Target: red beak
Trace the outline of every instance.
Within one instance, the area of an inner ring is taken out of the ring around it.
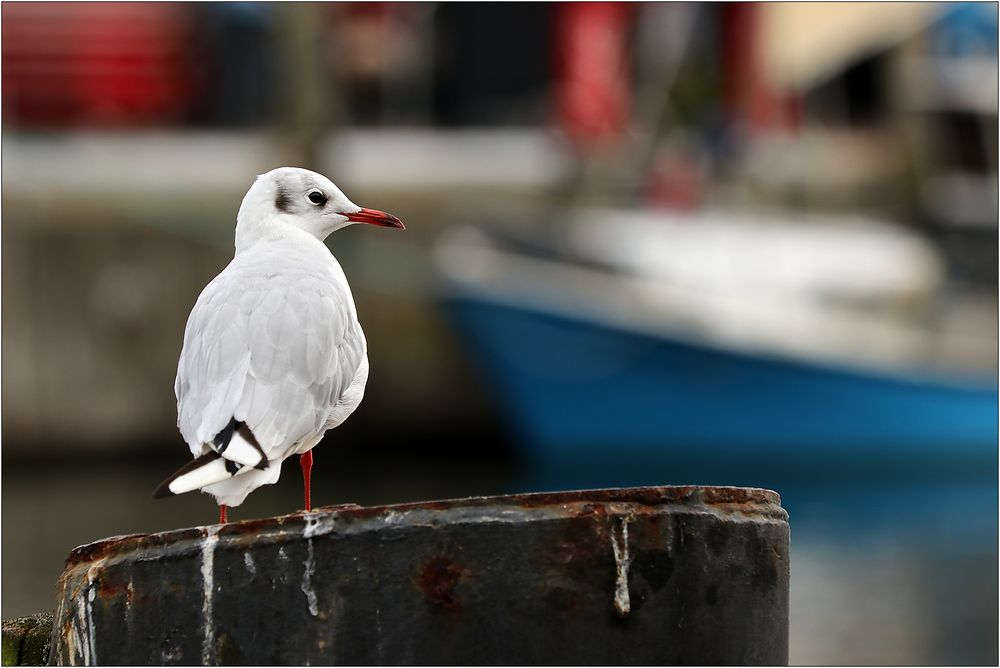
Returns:
[[[377,210],[366,208],[362,208],[357,213],[345,214],[349,221],[371,224],[386,227],[391,227],[405,230],[405,226],[400,219],[393,215]]]

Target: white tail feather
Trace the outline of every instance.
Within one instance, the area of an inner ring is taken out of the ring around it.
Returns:
[[[252,445],[240,435],[239,431],[234,431],[230,441],[224,452],[223,456],[227,459],[238,463],[246,467],[254,467],[261,463],[263,458],[259,450]]]
[[[231,474],[226,467],[226,460],[220,457],[211,461],[176,478],[169,483],[168,488],[172,494],[180,494],[202,488],[222,481],[253,469],[249,467],[240,468],[235,474]]]

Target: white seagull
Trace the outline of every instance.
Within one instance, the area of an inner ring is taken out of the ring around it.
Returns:
[[[169,477],[155,492],[157,498],[199,489],[215,497],[220,507],[220,522],[227,522],[227,507],[240,505],[253,489],[278,481],[282,461],[299,454],[305,489],[305,510],[311,510],[310,485],[312,449],[328,430],[342,424],[361,402],[369,372],[366,340],[358,318],[352,293],[342,268],[323,242],[329,234],[356,222],[406,229],[396,216],[355,205],[327,177],[301,168],[282,167],[258,176],[243,200],[237,216],[234,260],[203,289],[187,321],[175,384],[179,430],[195,459]]]

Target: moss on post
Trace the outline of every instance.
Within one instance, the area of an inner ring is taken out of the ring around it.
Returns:
[[[38,666],[47,665],[49,656],[51,630],[53,621],[53,615],[49,613],[42,613],[36,615],[2,621],[2,666]]]

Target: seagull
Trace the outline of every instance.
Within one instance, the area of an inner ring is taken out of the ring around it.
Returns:
[[[255,488],[278,481],[283,460],[298,454],[303,476],[305,511],[311,511],[312,450],[327,431],[343,423],[361,403],[369,372],[367,345],[346,275],[323,241],[334,231],[358,222],[405,230],[404,224],[392,214],[355,205],[326,177],[302,168],[282,167],[256,177],[237,213],[234,259],[203,289],[187,320],[174,388],[178,412],[178,427],[194,459],[165,480],[153,495],[158,499],[199,489],[217,499],[220,524],[228,521],[227,508],[240,505]]]

